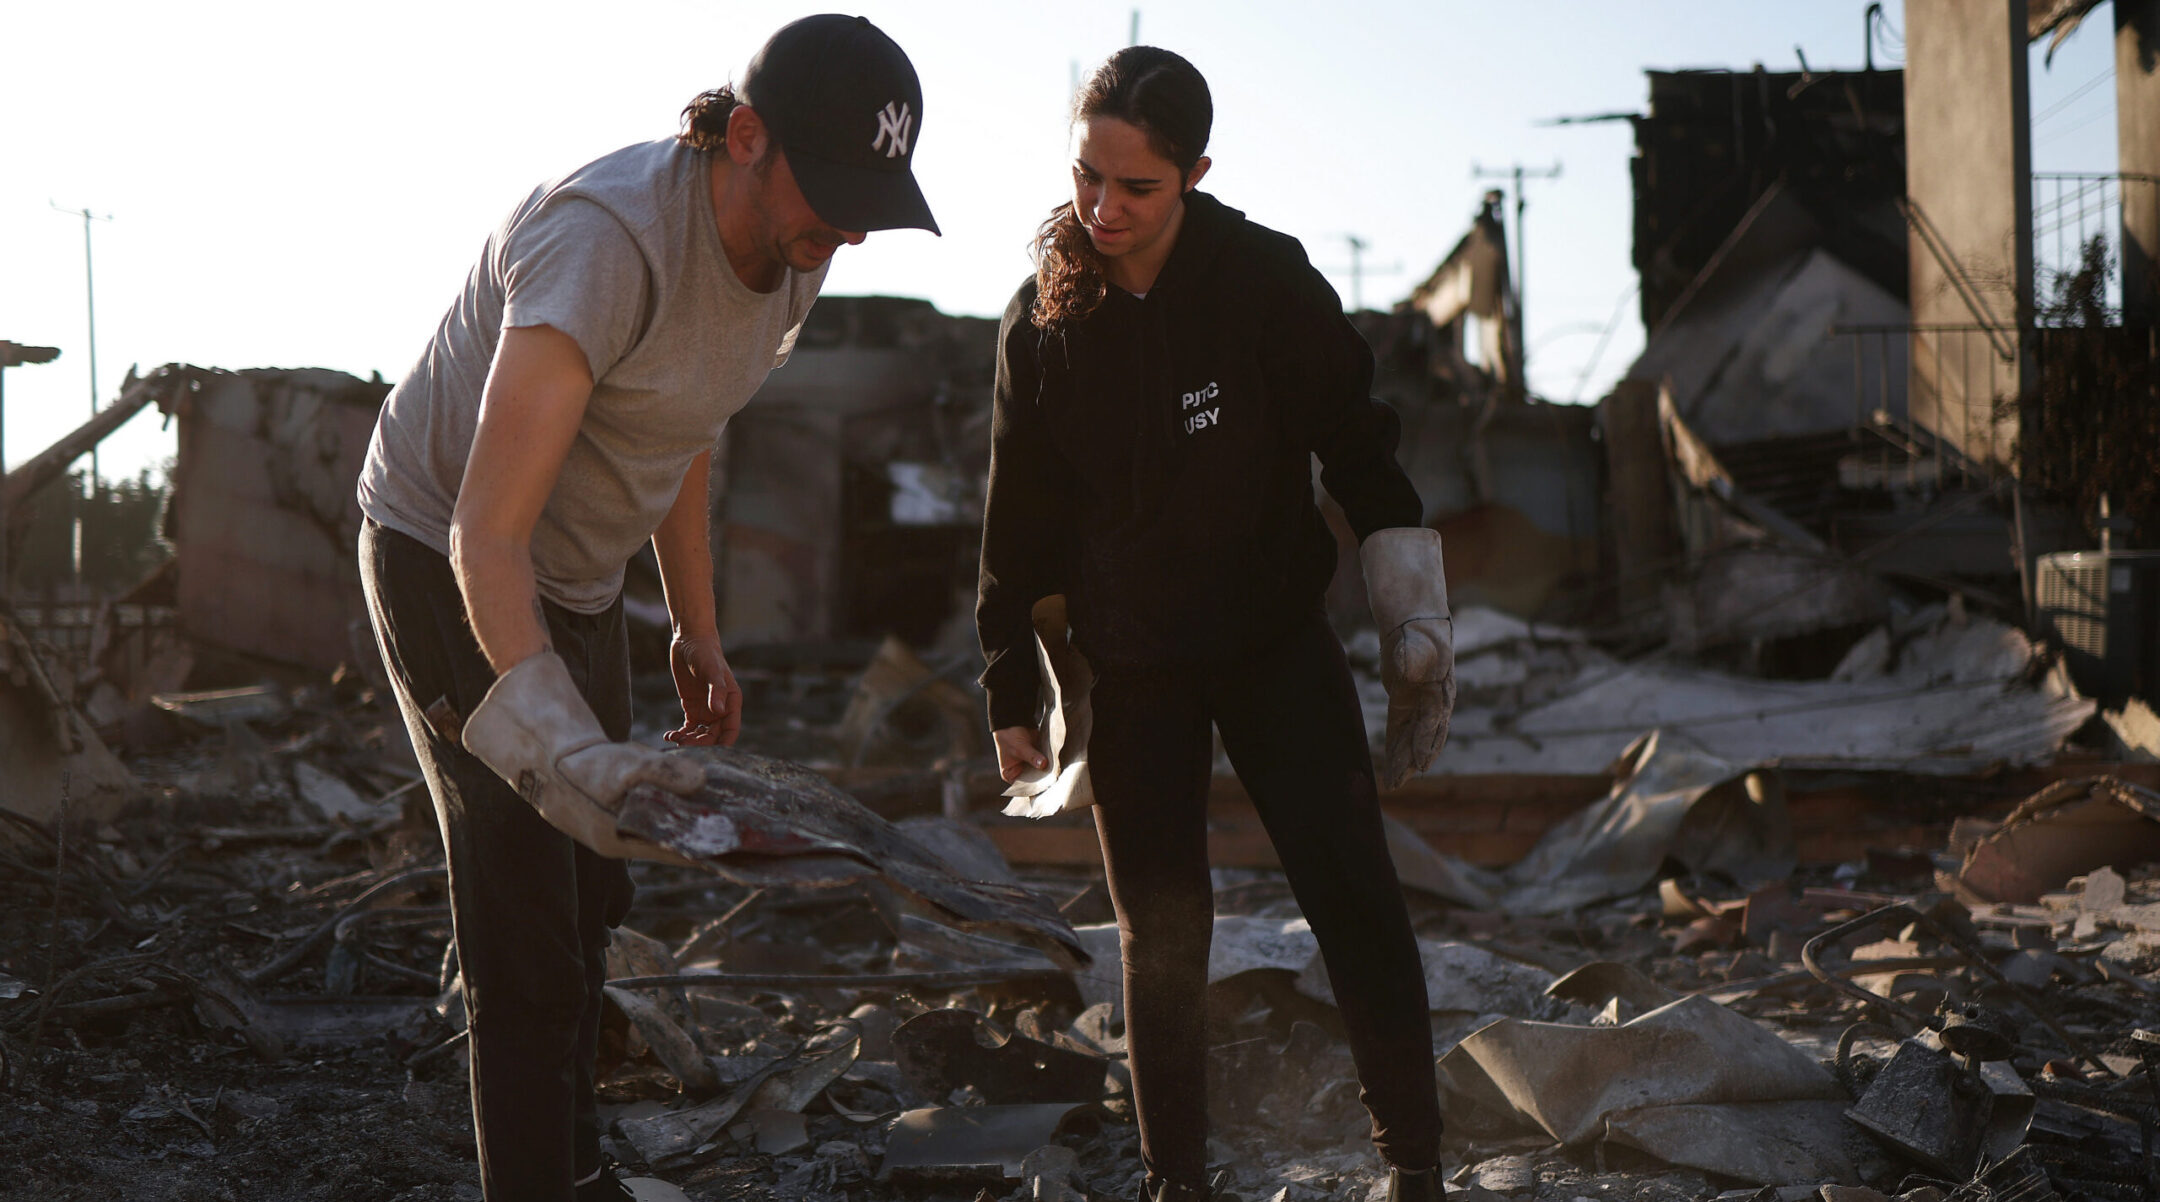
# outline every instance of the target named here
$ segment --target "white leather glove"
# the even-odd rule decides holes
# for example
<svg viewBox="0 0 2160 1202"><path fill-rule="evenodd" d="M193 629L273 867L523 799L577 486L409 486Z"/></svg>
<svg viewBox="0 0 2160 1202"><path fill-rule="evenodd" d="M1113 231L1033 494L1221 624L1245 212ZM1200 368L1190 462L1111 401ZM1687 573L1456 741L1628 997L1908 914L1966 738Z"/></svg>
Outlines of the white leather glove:
<svg viewBox="0 0 2160 1202"><path fill-rule="evenodd" d="M689 864L693 861L657 844L618 834L615 815L630 787L646 782L678 794L693 794L702 787L705 772L698 762L634 744L611 742L574 684L565 663L555 652L543 650L502 673L463 725L462 744L516 789L550 825L603 856Z"/></svg>
<svg viewBox="0 0 2160 1202"><path fill-rule="evenodd" d="M1389 702L1385 755L1379 770L1381 786L1391 789L1431 765L1445 744L1456 698L1452 625L1438 531L1416 527L1380 529L1366 538L1361 548L1361 562L1371 608L1381 637L1380 667Z"/></svg>

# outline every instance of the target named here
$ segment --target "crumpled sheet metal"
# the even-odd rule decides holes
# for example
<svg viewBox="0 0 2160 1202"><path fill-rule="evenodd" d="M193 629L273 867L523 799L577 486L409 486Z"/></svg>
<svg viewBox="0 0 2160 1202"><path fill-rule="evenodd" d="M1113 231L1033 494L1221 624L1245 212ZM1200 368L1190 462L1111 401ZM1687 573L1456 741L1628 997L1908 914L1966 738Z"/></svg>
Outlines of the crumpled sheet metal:
<svg viewBox="0 0 2160 1202"><path fill-rule="evenodd" d="M1520 1015L1541 1010L1539 1003L1555 976L1542 968L1503 957L1469 944L1435 940L1418 940L1425 976L1428 1010ZM1316 951L1295 984L1300 993L1330 1005L1338 1004L1323 961Z"/></svg>
<svg viewBox="0 0 2160 1202"><path fill-rule="evenodd" d="M2124 866L2160 859L2160 795L2110 776L2057 781L2020 803L1996 830L1981 837L1966 853L1953 879L1955 891L1968 902L2033 903L2074 877L2108 865Z"/></svg>
<svg viewBox="0 0 2160 1202"><path fill-rule="evenodd" d="M1015 1033L994 1033L980 1014L960 1009L929 1010L902 1023L893 1033L894 1060L904 1077L927 1098L944 1098L962 1086L972 1087L983 1100L993 1104L1091 1101L1104 1094L1107 1065L1097 1057Z"/></svg>
<svg viewBox="0 0 2160 1202"><path fill-rule="evenodd" d="M1653 1153L1679 1163L1769 1185L1841 1176L1853 1168L1841 1110L1850 1101L1829 1072L1812 1057L1737 1013L1701 997L1687 997L1616 1027L1585 1027L1507 1019L1486 1025L1440 1059L1437 1073L1450 1110L1511 1117L1514 1124L1573 1146L1637 1131ZM1763 1111L1762 1103L1828 1103L1839 1124L1789 1128L1789 1140L1753 1148L1747 1140L1666 1139L1668 1132L1711 1129L1772 1134L1794 1118L1791 1107ZM1685 1110L1668 1116L1647 1113L1678 1108L1717 1111L1715 1120L1693 1120ZM1820 1173L1794 1172L1794 1163L1812 1157Z"/></svg>
<svg viewBox="0 0 2160 1202"><path fill-rule="evenodd" d="M1880 1160L1844 1114L1845 1104L1827 1100L1796 1101L1653 1107L1613 1114L1607 1121L1607 1138L1676 1165L1706 1170L1758 1185L1783 1185L1819 1181L1857 1182L1875 1175L1869 1167Z"/></svg>
<svg viewBox="0 0 2160 1202"><path fill-rule="evenodd" d="M1545 990L1546 996L1599 1010L1618 999L1633 1015L1655 1010L1680 999L1681 995L1667 988L1631 965L1610 961L1594 961L1579 966L1551 982Z"/></svg>
<svg viewBox="0 0 2160 1202"><path fill-rule="evenodd" d="M799 1112L855 1064L861 1045L861 1027L850 1020L825 1027L797 1052L764 1067L726 1094L695 1105L619 1123L620 1130L647 1162L656 1165L690 1155L745 1111L765 1109Z"/></svg>
<svg viewBox="0 0 2160 1202"><path fill-rule="evenodd" d="M603 995L620 1009L660 1062L687 1091L709 1092L719 1085L716 1072L694 1037L669 1017L660 1001L639 991L603 986Z"/></svg>
<svg viewBox="0 0 2160 1202"><path fill-rule="evenodd" d="M1680 860L1694 873L1715 872L1743 882L1776 880L1789 876L1795 862L1789 815L1780 792L1769 789L1761 802L1752 799L1742 784L1750 768L1711 755L1655 730L1635 740L1610 770L1616 780L1607 797L1551 828L1524 859L1499 872L1477 867L1433 851L1445 871L1414 873L1412 882L1467 906L1524 914L1550 914L1637 892L1652 882L1667 857Z"/></svg>
<svg viewBox="0 0 2160 1202"><path fill-rule="evenodd" d="M2098 709L2058 673L2027 683L2036 648L2021 632L1988 618L1949 616L1906 641L1894 658L1823 681L1766 681L1672 663L1618 664L1595 652L1576 652L1558 672L1531 681L1529 691L1546 699L1527 708L1465 700L1451 727L1450 744L1430 771L1443 774L1595 773L1639 733L1661 729L1689 738L1720 759L1741 763L1963 775L1997 766L2043 763ZM1478 662L1490 656L1540 662L1539 646L1573 633L1539 625L1532 635L1473 647L1462 637L1470 620L1468 607L1456 612L1458 672L1467 689L1494 670ZM1386 697L1377 680L1366 676L1359 683L1368 732L1384 732Z"/></svg>
<svg viewBox="0 0 2160 1202"><path fill-rule="evenodd" d="M844 884L874 875L930 906L952 927L1021 936L1069 968L1085 959L1086 952L1070 926L1045 899L1017 885L965 880L940 859L812 770L795 764L729 748L701 747L671 753L703 760L707 782L699 797L683 798L649 785L631 789L618 816L619 830L669 847L733 881L754 886Z"/></svg>
<svg viewBox="0 0 2160 1202"><path fill-rule="evenodd" d="M1027 1156L1051 1142L1071 1116L1093 1109L1094 1104L1058 1102L917 1109L902 1113L895 1121L887 1136L887 1151L878 1175L880 1181L896 1177L1019 1179Z"/></svg>
<svg viewBox="0 0 2160 1202"><path fill-rule="evenodd" d="M1520 1014L1536 1012L1553 975L1540 968L1502 957L1472 945L1439 940L1419 940L1430 1010ZM1329 1005L1337 1004L1314 933L1307 920L1225 915L1215 918L1210 946L1208 978L1210 985L1251 971L1268 970L1294 974L1298 992ZM1072 974L1086 1004L1112 1003L1114 1017L1122 1012L1122 985L1116 924L1101 924L1077 929L1096 957L1088 969Z"/></svg>

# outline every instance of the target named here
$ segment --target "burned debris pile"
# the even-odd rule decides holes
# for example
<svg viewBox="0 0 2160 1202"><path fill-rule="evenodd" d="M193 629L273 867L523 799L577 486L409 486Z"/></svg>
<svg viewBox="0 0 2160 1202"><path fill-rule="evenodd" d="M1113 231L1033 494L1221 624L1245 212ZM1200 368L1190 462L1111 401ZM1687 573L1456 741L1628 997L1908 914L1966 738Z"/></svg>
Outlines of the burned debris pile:
<svg viewBox="0 0 2160 1202"><path fill-rule="evenodd" d="M1905 819L1802 856L1813 822L1855 775L1739 766L1651 734L1612 764L1604 796L1565 809L1511 865L1447 835L1419 781L1387 803L1427 972L1454 1190L1480 1198L1773 1198L2138 1197L2160 1045L2160 798L2144 765L2022 789L2034 773L1938 779L1935 800L1892 804ZM600 1076L609 1151L704 1198L1111 1198L1132 1196L1140 1174L1124 1064L1118 940L1096 870L1025 850L1078 827L1002 819L983 774L849 765L847 715L891 673L774 655L752 672L749 744L776 746L819 769L713 750L697 830L644 829L706 864L635 866L640 894L610 952ZM127 752L133 802L108 814L7 814L0 863L0 1034L7 1142L28 1181L112 1197L474 1197L459 984L434 817L384 696L351 673L328 685L156 696L165 737ZM1219 1196L1363 1199L1383 1182L1318 946L1278 872L1233 853L1218 871L1208 999L1211 1150ZM936 731L940 704L919 693L888 709L899 730ZM670 686L656 674L640 690L657 711ZM1490 776L1453 779L1472 805Z"/></svg>

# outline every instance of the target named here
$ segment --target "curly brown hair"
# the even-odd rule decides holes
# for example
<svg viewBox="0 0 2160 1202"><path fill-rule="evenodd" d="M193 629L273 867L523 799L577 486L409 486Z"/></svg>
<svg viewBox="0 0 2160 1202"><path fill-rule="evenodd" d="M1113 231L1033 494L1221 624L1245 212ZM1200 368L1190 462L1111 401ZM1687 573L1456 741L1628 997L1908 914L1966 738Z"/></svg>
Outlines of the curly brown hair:
<svg viewBox="0 0 2160 1202"><path fill-rule="evenodd" d="M1212 102L1207 83L1194 66L1179 54L1158 47L1130 46L1113 54L1093 72L1074 97L1071 122L1107 115L1128 122L1146 133L1151 149L1177 167L1182 178L1189 178L1204 152L1212 124ZM1030 318L1040 329L1057 329L1084 319L1103 301L1108 288L1103 258L1093 245L1070 200L1058 205L1040 226L1030 246L1036 265L1037 291Z"/></svg>
<svg viewBox="0 0 2160 1202"><path fill-rule="evenodd" d="M730 115L742 100L731 86L723 86L696 95L681 112L681 130L677 136L678 140L697 150L718 151L725 146Z"/></svg>

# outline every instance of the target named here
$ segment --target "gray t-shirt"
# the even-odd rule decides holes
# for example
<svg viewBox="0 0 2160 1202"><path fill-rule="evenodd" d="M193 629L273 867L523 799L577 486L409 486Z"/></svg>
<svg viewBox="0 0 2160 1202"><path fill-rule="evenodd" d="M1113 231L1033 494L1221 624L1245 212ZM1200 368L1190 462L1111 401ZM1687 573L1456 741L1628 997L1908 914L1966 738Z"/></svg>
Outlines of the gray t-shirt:
<svg viewBox="0 0 2160 1202"><path fill-rule="evenodd" d="M570 335L586 355L595 384L584 418L533 533L531 555L540 594L576 612L605 610L620 590L623 567L670 510L691 460L714 445L727 421L787 356L826 274L790 272L772 294L753 293L730 268L718 237L709 187L709 156L670 139L623 148L538 189L496 230L421 359L385 401L359 482L359 503L369 517L447 554L450 521L476 427L484 383L502 328L547 325Z"/></svg>

